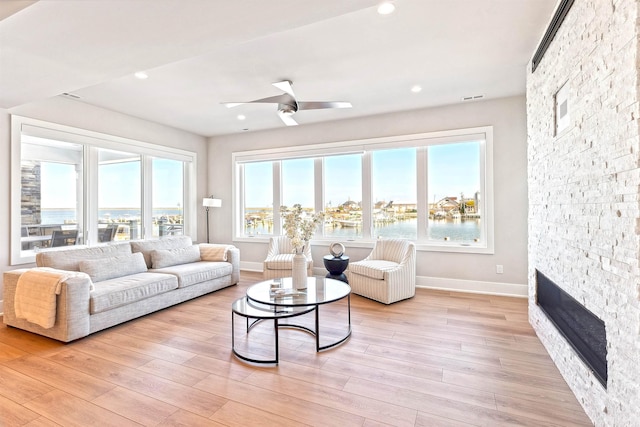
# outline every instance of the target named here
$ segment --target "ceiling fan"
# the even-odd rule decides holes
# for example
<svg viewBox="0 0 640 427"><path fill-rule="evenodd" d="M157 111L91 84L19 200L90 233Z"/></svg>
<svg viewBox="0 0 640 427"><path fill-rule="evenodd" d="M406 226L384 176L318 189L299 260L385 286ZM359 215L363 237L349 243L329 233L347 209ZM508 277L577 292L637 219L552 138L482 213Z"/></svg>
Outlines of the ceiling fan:
<svg viewBox="0 0 640 427"><path fill-rule="evenodd" d="M294 126L298 124L292 116L299 110L325 109L332 108L352 108L351 102L336 101L318 102L309 102L297 101L292 88L292 82L288 80L274 83L272 85L286 93L279 95L246 102L226 102L222 104L229 108L248 103L271 103L278 104L278 108L277 112L282 121L288 126Z"/></svg>

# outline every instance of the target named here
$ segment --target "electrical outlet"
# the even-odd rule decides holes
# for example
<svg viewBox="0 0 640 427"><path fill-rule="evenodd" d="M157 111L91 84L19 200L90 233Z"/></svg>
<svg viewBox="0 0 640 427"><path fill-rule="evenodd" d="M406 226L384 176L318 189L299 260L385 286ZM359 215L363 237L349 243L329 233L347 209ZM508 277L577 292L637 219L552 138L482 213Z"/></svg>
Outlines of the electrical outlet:
<svg viewBox="0 0 640 427"><path fill-rule="evenodd" d="M499 274L503 274L504 272L503 265L496 265L496 273Z"/></svg>

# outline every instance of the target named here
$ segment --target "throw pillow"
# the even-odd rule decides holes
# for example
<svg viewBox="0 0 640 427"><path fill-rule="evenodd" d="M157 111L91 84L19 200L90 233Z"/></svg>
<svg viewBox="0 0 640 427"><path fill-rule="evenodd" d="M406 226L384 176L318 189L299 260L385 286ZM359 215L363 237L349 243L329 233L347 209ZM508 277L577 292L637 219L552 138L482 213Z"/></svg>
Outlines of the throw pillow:
<svg viewBox="0 0 640 427"><path fill-rule="evenodd" d="M196 244L188 247L162 250L155 250L151 251L151 256L152 268L157 269L177 265L200 261L201 260L199 247Z"/></svg>
<svg viewBox="0 0 640 427"><path fill-rule="evenodd" d="M235 246L223 244L213 244L201 243L200 245L199 243L201 260L204 261L227 261L227 251Z"/></svg>
<svg viewBox="0 0 640 427"><path fill-rule="evenodd" d="M172 249L189 247L193 245L191 238L188 236L172 236L168 237L164 237L160 239L152 240L130 241L132 252L142 252L146 261L148 268L152 268L151 251L156 250Z"/></svg>
<svg viewBox="0 0 640 427"><path fill-rule="evenodd" d="M143 255L139 253L128 254L100 259L83 260L79 262L79 267L80 271L88 274L93 282L97 282L125 276L138 273L147 272L147 267Z"/></svg>

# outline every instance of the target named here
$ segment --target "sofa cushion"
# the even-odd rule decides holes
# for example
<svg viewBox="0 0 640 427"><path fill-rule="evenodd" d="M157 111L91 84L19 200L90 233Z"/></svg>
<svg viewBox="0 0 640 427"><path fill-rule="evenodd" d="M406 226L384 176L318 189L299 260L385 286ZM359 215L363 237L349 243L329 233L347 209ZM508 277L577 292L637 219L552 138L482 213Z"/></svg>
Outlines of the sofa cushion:
<svg viewBox="0 0 640 427"><path fill-rule="evenodd" d="M195 245L184 247L184 248L154 250L150 252L152 264L152 268L157 269L177 265L201 261L199 246Z"/></svg>
<svg viewBox="0 0 640 427"><path fill-rule="evenodd" d="M177 288L178 286L177 278L173 275L148 272L144 272L104 281L94 284L95 288L90 295L90 313L94 314L102 312L118 307L138 302L153 296L167 292ZM139 307L133 307L140 312L145 312Z"/></svg>
<svg viewBox="0 0 640 427"><path fill-rule="evenodd" d="M152 268L151 251L156 250L183 248L192 246L192 239L188 236L169 236L171 237L166 237L156 240L148 240L132 241L130 242L132 253L141 252L143 255L148 268Z"/></svg>
<svg viewBox="0 0 640 427"><path fill-rule="evenodd" d="M64 270L73 271L80 271L79 266L80 261L92 259L98 259L132 253L131 246L127 243L119 243L115 244L111 244L86 248L77 248L53 249L44 251L36 254L36 263L38 267L47 267Z"/></svg>
<svg viewBox="0 0 640 427"><path fill-rule="evenodd" d="M117 256L98 259L92 259L80 261L79 266L80 271L88 274L94 283L147 271L143 255L140 253L131 253Z"/></svg>
<svg viewBox="0 0 640 427"><path fill-rule="evenodd" d="M227 262L221 262L199 261L199 262L177 265L160 269L151 270L155 272L175 275L178 280L179 287L182 288L197 284L209 280L211 280L228 275L232 274L232 265Z"/></svg>
<svg viewBox="0 0 640 427"><path fill-rule="evenodd" d="M398 263L392 261L380 260L364 260L349 264L349 271L352 273L357 274L375 279L382 280L384 279L384 272L392 270L398 267Z"/></svg>

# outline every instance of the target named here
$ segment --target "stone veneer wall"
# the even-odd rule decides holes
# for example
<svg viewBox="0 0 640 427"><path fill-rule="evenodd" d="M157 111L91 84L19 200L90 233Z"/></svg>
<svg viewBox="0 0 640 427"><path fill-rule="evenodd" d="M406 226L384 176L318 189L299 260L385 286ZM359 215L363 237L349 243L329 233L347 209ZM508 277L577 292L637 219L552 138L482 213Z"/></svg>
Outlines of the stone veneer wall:
<svg viewBox="0 0 640 427"><path fill-rule="evenodd" d="M539 337L588 415L596 426L638 426L640 422L640 282L639 259L640 208L638 70L639 0L576 0L536 71L528 70L527 83L529 216L529 319ZM535 304L535 268L541 271L605 322L608 342L608 388L604 389ZM554 95L566 81L569 88L570 126L558 135L554 135Z"/></svg>
<svg viewBox="0 0 640 427"><path fill-rule="evenodd" d="M41 167L39 162L22 161L21 170L21 183L22 187L21 194L21 224L41 224Z"/></svg>

